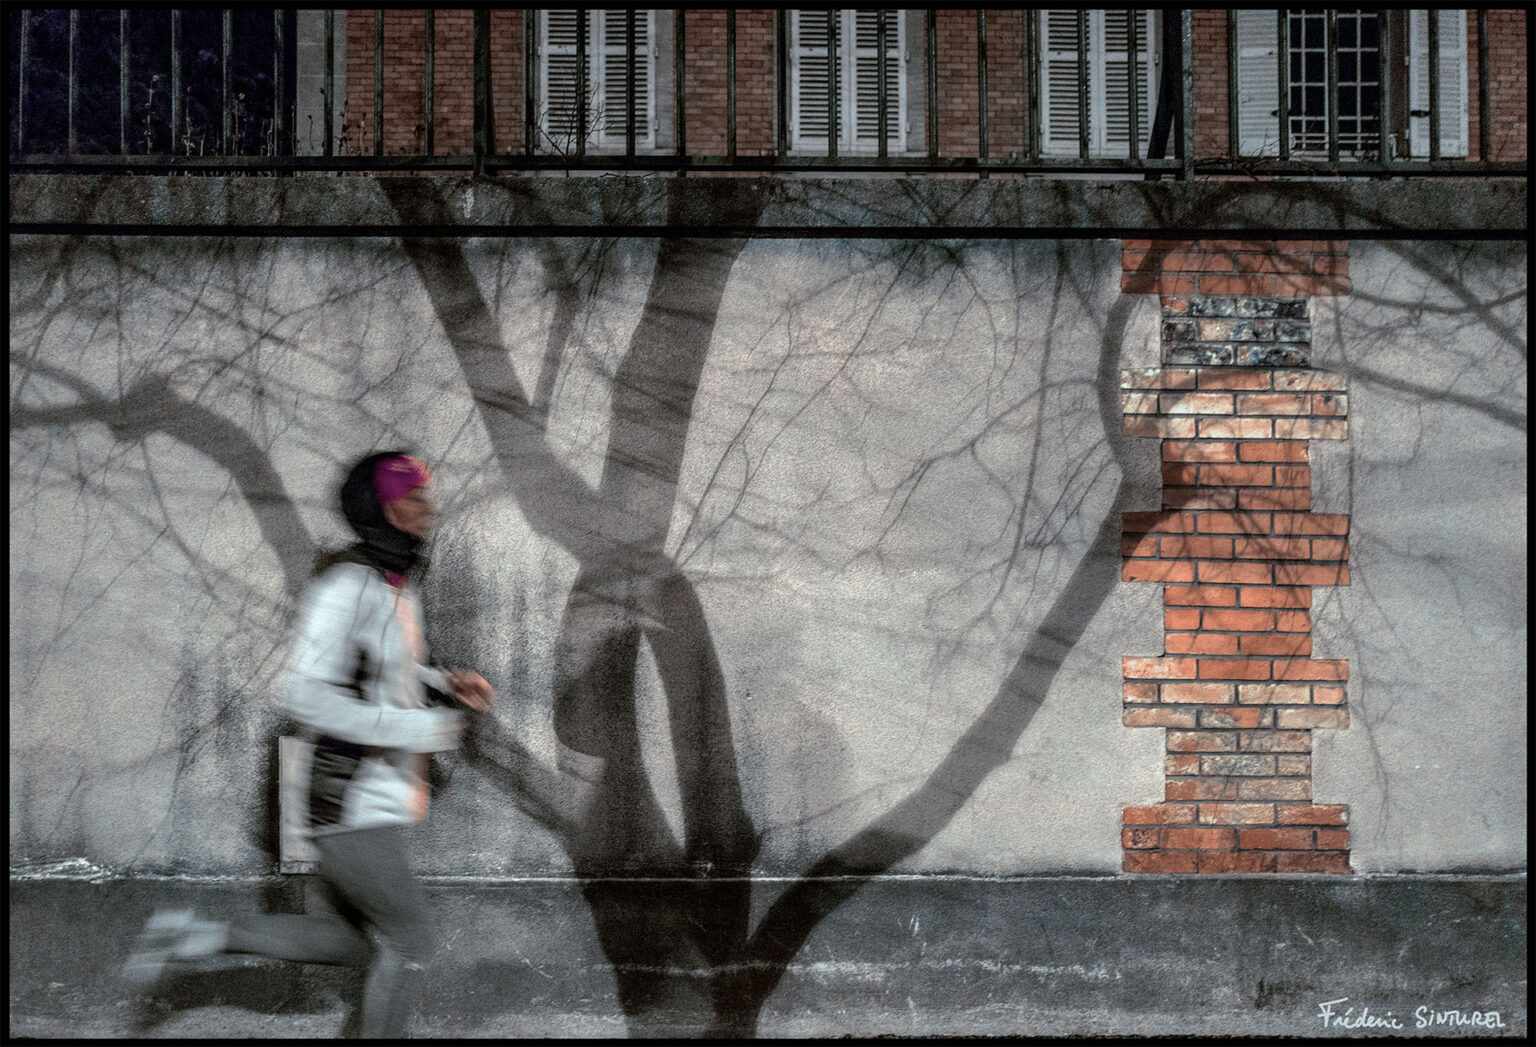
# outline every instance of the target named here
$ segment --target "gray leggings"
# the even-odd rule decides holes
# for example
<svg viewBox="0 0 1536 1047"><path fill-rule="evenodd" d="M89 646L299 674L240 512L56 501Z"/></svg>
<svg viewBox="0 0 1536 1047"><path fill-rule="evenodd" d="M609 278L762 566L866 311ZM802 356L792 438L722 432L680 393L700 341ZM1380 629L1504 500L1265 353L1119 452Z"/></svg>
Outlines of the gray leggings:
<svg viewBox="0 0 1536 1047"><path fill-rule="evenodd" d="M226 950L304 962L370 967L365 986L360 1034L365 1038L401 1037L405 1035L420 974L435 945L434 933L425 893L409 869L403 826L384 826L319 836L314 840L321 855L320 875L338 899L339 915L293 915L271 914L245 917L231 925ZM371 950L363 927L372 927L378 938L378 950Z"/></svg>

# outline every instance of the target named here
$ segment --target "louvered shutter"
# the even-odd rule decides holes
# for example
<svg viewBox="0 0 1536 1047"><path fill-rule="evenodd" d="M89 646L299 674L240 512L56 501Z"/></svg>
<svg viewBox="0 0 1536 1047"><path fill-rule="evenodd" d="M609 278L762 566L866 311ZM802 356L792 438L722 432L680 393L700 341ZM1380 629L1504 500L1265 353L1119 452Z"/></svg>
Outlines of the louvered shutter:
<svg viewBox="0 0 1536 1047"><path fill-rule="evenodd" d="M854 13L853 89L849 93L854 105L853 123L856 147L873 152L879 145L879 11L859 10ZM900 12L891 10L885 12L886 109L886 125L884 129L888 151L898 149L905 110L905 90L900 72L903 52Z"/></svg>
<svg viewBox="0 0 1536 1047"><path fill-rule="evenodd" d="M1279 93L1277 19L1277 10L1236 9L1231 13L1236 21L1238 89L1237 112L1240 156L1276 156L1279 152Z"/></svg>
<svg viewBox="0 0 1536 1047"><path fill-rule="evenodd" d="M594 20L601 18L600 43L602 58L602 95L603 101L602 146L623 150L626 145L628 105L628 43L626 13L620 9L592 13ZM634 67L636 148L650 147L654 124L654 67L652 62L653 12L649 10L635 11L635 54Z"/></svg>
<svg viewBox="0 0 1536 1047"><path fill-rule="evenodd" d="M578 129L579 106L587 105L592 57L589 46L587 58L588 76L582 77L578 72L577 34L578 30L578 13L574 10L548 10L542 12L541 25L540 99L542 111L542 126L550 146L562 151L574 147Z"/></svg>
<svg viewBox="0 0 1536 1047"><path fill-rule="evenodd" d="M828 14L823 11L795 11L791 13L792 51L791 115L792 144L794 148L826 151L830 123L828 45ZM835 19L832 19L834 35L838 32ZM834 92L837 86L835 79L829 82ZM839 100L834 96L831 103L836 106Z"/></svg>
<svg viewBox="0 0 1536 1047"><path fill-rule="evenodd" d="M1130 108L1130 30L1133 23L1125 10L1091 10L1081 11L1055 9L1040 11L1042 152L1048 155L1078 156L1082 152L1080 100L1086 90L1088 156L1129 156ZM1144 155L1155 105L1157 47L1154 37L1155 22L1148 11L1135 11L1137 62L1139 155Z"/></svg>
<svg viewBox="0 0 1536 1047"><path fill-rule="evenodd" d="M1441 158L1467 157L1468 153L1467 98L1466 13L1462 10L1441 10L1433 13L1438 17L1439 59L1440 151ZM1409 89L1410 105L1409 136L1413 158L1427 158L1430 154L1430 121L1427 115L1417 116L1412 113L1427 113L1430 105L1428 52L1429 48L1428 19L1430 12L1412 9L1409 13Z"/></svg>
<svg viewBox="0 0 1536 1047"><path fill-rule="evenodd" d="M1156 82L1153 77L1152 19L1148 11L1107 10L1093 13L1102 18L1102 100L1097 99L1101 115L1095 117L1097 155L1128 157L1130 134L1130 64L1131 31L1134 26L1136 50L1138 155L1143 157L1150 134L1152 95Z"/></svg>
<svg viewBox="0 0 1536 1047"><path fill-rule="evenodd" d="M1081 43L1083 50L1080 61L1079 13L1074 10L1045 10L1040 13L1043 56L1041 81L1042 153L1058 155L1078 155L1080 151L1080 133L1079 84L1091 83L1092 49L1091 12L1085 12ZM1090 149L1092 135L1090 123Z"/></svg>

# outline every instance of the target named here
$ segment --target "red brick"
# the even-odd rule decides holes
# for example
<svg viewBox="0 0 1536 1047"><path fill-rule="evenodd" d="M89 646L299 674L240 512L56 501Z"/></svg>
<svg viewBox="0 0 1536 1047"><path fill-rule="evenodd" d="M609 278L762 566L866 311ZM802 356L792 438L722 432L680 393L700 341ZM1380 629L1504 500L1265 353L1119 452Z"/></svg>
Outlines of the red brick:
<svg viewBox="0 0 1536 1047"><path fill-rule="evenodd" d="M1146 825L1193 824L1196 819L1197 807L1193 804L1162 804L1126 807L1123 811L1122 822L1126 825Z"/></svg>
<svg viewBox="0 0 1536 1047"><path fill-rule="evenodd" d="M1276 393L1236 394L1236 413L1240 415L1305 415L1310 413L1311 398L1304 394Z"/></svg>
<svg viewBox="0 0 1536 1047"><path fill-rule="evenodd" d="M1154 851L1125 851L1123 859L1123 870L1128 873L1195 873L1197 869L1196 852L1190 851L1176 852Z"/></svg>
<svg viewBox="0 0 1536 1047"><path fill-rule="evenodd" d="M1279 873L1332 873L1347 874L1351 873L1348 852L1329 851L1325 852L1284 852L1274 855L1276 862L1275 871Z"/></svg>
<svg viewBox="0 0 1536 1047"><path fill-rule="evenodd" d="M1310 587L1300 586L1256 586L1243 588L1238 591L1238 602L1245 607L1300 608L1307 608L1311 607L1312 593Z"/></svg>
<svg viewBox="0 0 1536 1047"><path fill-rule="evenodd" d="M1167 734L1166 744L1168 752L1234 752L1237 747L1237 736L1231 731L1194 731L1170 730Z"/></svg>
<svg viewBox="0 0 1536 1047"><path fill-rule="evenodd" d="M1216 850L1229 850L1233 849L1236 833L1232 828L1165 828L1162 833L1162 847L1171 850L1188 850L1193 849Z"/></svg>
<svg viewBox="0 0 1536 1047"><path fill-rule="evenodd" d="M1199 808L1199 820L1201 824L1224 825L1273 825L1275 821L1275 809L1273 804L1253 803L1200 803Z"/></svg>
<svg viewBox="0 0 1536 1047"><path fill-rule="evenodd" d="M1239 459L1243 462L1306 462L1308 458L1308 444L1304 441L1256 441L1240 443L1237 449Z"/></svg>
<svg viewBox="0 0 1536 1047"><path fill-rule="evenodd" d="M1188 775L1200 773L1201 757L1197 754L1166 754L1164 758L1164 772L1166 776Z"/></svg>
<svg viewBox="0 0 1536 1047"><path fill-rule="evenodd" d="M1158 699L1158 686L1154 683L1128 682L1123 683L1123 700L1128 703L1156 703Z"/></svg>
<svg viewBox="0 0 1536 1047"><path fill-rule="evenodd" d="M1267 711L1257 708L1225 708L1221 709L1199 709L1198 725L1205 728L1222 729L1255 728L1260 726Z"/></svg>
<svg viewBox="0 0 1536 1047"><path fill-rule="evenodd" d="M1279 680L1348 680L1348 660L1278 659L1274 663L1274 679Z"/></svg>
<svg viewBox="0 0 1536 1047"><path fill-rule="evenodd" d="M1348 809L1346 805L1334 804L1319 805L1303 804L1296 805L1282 804L1277 807L1277 819L1280 825L1345 826L1348 821Z"/></svg>
<svg viewBox="0 0 1536 1047"><path fill-rule="evenodd" d="M1166 634L1165 643L1165 652L1169 654L1225 655L1235 655L1239 653L1238 638L1231 635L1219 634L1174 632Z"/></svg>
<svg viewBox="0 0 1536 1047"><path fill-rule="evenodd" d="M1313 558L1320 561L1347 560L1349 556L1349 546L1347 541L1342 539L1323 539L1319 538L1312 540L1311 546Z"/></svg>
<svg viewBox="0 0 1536 1047"><path fill-rule="evenodd" d="M1293 778L1273 778L1269 779L1245 779L1239 782L1239 800L1310 800L1312 793L1312 784L1309 779Z"/></svg>
<svg viewBox="0 0 1536 1047"><path fill-rule="evenodd" d="M1295 633L1309 633L1311 629L1310 611L1305 610L1281 610L1276 612L1276 630L1280 632Z"/></svg>
<svg viewBox="0 0 1536 1047"><path fill-rule="evenodd" d="M1312 689L1312 699L1314 704L1321 705L1338 705L1344 703L1346 694L1345 688L1328 686L1315 685Z"/></svg>
<svg viewBox="0 0 1536 1047"><path fill-rule="evenodd" d="M1165 798L1171 801L1180 800L1235 800L1238 796L1238 782L1224 778L1179 778L1168 780L1165 784Z"/></svg>
<svg viewBox="0 0 1536 1047"><path fill-rule="evenodd" d="M1186 631L1198 629L1200 624L1200 610L1196 608L1167 608L1164 614L1164 631Z"/></svg>
<svg viewBox="0 0 1536 1047"><path fill-rule="evenodd" d="M1239 829L1238 838L1239 848L1243 850L1314 850L1313 830L1293 828L1279 829L1256 829Z"/></svg>
<svg viewBox="0 0 1536 1047"><path fill-rule="evenodd" d="M1129 582L1141 581L1160 582L1177 582L1187 583L1195 581L1195 569L1193 563L1186 561L1130 561L1122 564L1122 580Z"/></svg>
<svg viewBox="0 0 1536 1047"><path fill-rule="evenodd" d="M1307 731L1255 730L1239 732L1241 750L1245 752L1311 752L1311 734Z"/></svg>
<svg viewBox="0 0 1536 1047"><path fill-rule="evenodd" d="M1124 435L1136 437L1189 438L1196 436L1195 418L1165 418L1149 415L1126 415L1121 422Z"/></svg>
<svg viewBox="0 0 1536 1047"><path fill-rule="evenodd" d="M1199 389L1222 390L1267 390L1271 388L1271 372L1264 370L1251 371L1222 368L1209 368L1199 371Z"/></svg>
<svg viewBox="0 0 1536 1047"><path fill-rule="evenodd" d="M1239 653L1244 655L1282 657L1308 657L1312 652L1312 641L1310 635L1303 633L1289 634L1254 634L1238 637L1238 650L1231 653Z"/></svg>
<svg viewBox="0 0 1536 1047"><path fill-rule="evenodd" d="M1323 393L1312 395L1311 413L1315 415L1328 416L1343 416L1347 414L1347 395L1342 393Z"/></svg>
<svg viewBox="0 0 1536 1047"><path fill-rule="evenodd" d="M1266 418L1228 418L1208 417L1199 419L1197 431L1200 438L1253 439L1268 439L1274 435L1274 422Z"/></svg>
<svg viewBox="0 0 1536 1047"><path fill-rule="evenodd" d="M1244 705L1263 704L1279 704L1283 705L1308 704L1310 695L1310 688L1304 684L1243 684L1238 687L1238 701Z"/></svg>
<svg viewBox="0 0 1536 1047"><path fill-rule="evenodd" d="M1122 676L1128 680L1194 680L1197 664L1196 658L1135 658L1127 657L1122 659Z"/></svg>
<svg viewBox="0 0 1536 1047"><path fill-rule="evenodd" d="M1127 727L1193 728L1197 725L1196 709L1191 708L1168 708L1161 705L1149 708L1140 708L1136 707L1124 708L1122 712L1122 724Z"/></svg>
<svg viewBox="0 0 1536 1047"><path fill-rule="evenodd" d="M1154 827L1143 827L1141 828L1126 828L1122 830L1122 847L1128 850L1146 850L1155 849L1159 846L1160 838L1160 830Z"/></svg>
<svg viewBox="0 0 1536 1047"><path fill-rule="evenodd" d="M1309 370L1303 371L1287 370L1275 372L1274 383L1275 390L1300 391L1333 390L1342 391L1347 387L1347 380L1341 375Z"/></svg>
<svg viewBox="0 0 1536 1047"><path fill-rule="evenodd" d="M1198 466L1193 464L1177 463L1169 463L1165 462L1162 467L1162 481L1165 487L1184 486L1195 486L1198 482Z"/></svg>
<svg viewBox="0 0 1536 1047"><path fill-rule="evenodd" d="M1277 726L1284 728L1305 729L1340 729L1347 728L1349 724L1349 710L1333 706L1299 709L1285 709L1277 711Z"/></svg>
<svg viewBox="0 0 1536 1047"><path fill-rule="evenodd" d="M1272 518L1274 532L1278 534L1295 535L1347 535L1349 531L1349 516L1341 514L1289 513L1275 513Z"/></svg>
<svg viewBox="0 0 1536 1047"><path fill-rule="evenodd" d="M1311 558L1311 542L1307 539L1292 539L1264 536L1266 537L1246 537L1237 539L1234 546L1235 555L1239 558L1254 559L1282 559L1305 560Z"/></svg>
<svg viewBox="0 0 1536 1047"><path fill-rule="evenodd" d="M1236 603L1237 589L1221 586L1193 586L1169 585L1164 590L1165 606L1230 607Z"/></svg>
<svg viewBox="0 0 1536 1047"><path fill-rule="evenodd" d="M1156 535L1145 535L1131 534L1123 537L1121 543L1121 557L1158 557L1158 539Z"/></svg>
<svg viewBox="0 0 1536 1047"><path fill-rule="evenodd" d="M1193 441L1165 441L1162 447L1162 459L1166 461L1189 462L1236 462L1236 446L1230 441L1195 440Z"/></svg>
<svg viewBox="0 0 1536 1047"><path fill-rule="evenodd" d="M1200 680L1266 680L1270 678L1271 663L1267 660L1205 658L1200 661L1198 669Z"/></svg>
<svg viewBox="0 0 1536 1047"><path fill-rule="evenodd" d="M1274 578L1274 571L1279 569L1263 563L1208 561L1199 561L1197 575L1202 583L1225 583L1241 585L1254 585L1270 583Z"/></svg>
<svg viewBox="0 0 1536 1047"><path fill-rule="evenodd" d="M1311 776L1311 758L1309 754L1277 754L1276 759L1276 774L1282 775Z"/></svg>
<svg viewBox="0 0 1536 1047"><path fill-rule="evenodd" d="M1237 534L1264 534L1269 532L1271 515L1267 513L1237 513L1207 512L1199 515L1197 519L1199 532L1204 533Z"/></svg>
<svg viewBox="0 0 1536 1047"><path fill-rule="evenodd" d="M1277 488L1309 488L1311 480L1309 465L1275 465L1274 470L1274 483Z"/></svg>
<svg viewBox="0 0 1536 1047"><path fill-rule="evenodd" d="M1199 466L1199 483L1204 486L1268 486L1275 483L1275 468L1265 465L1231 465L1210 464Z"/></svg>
<svg viewBox="0 0 1536 1047"><path fill-rule="evenodd" d="M1246 295L1269 296L1275 293L1277 285L1274 277L1259 275L1235 275L1231 276L1201 275L1198 279L1198 293L1210 295Z"/></svg>
<svg viewBox="0 0 1536 1047"><path fill-rule="evenodd" d="M1237 506L1244 511L1284 510L1308 510L1311 504L1311 492L1307 487L1284 489L1246 489L1238 493Z"/></svg>
<svg viewBox="0 0 1536 1047"><path fill-rule="evenodd" d="M1275 615L1272 610L1213 609L1203 612L1202 621L1204 628L1217 630L1240 631L1268 631L1274 628Z"/></svg>
<svg viewBox="0 0 1536 1047"><path fill-rule="evenodd" d="M1162 539L1162 555L1169 558L1182 559L1231 559L1234 547L1232 538L1169 536Z"/></svg>
<svg viewBox="0 0 1536 1047"><path fill-rule="evenodd" d="M1203 873L1218 874L1267 873L1275 871L1275 855L1257 852L1198 851L1198 872Z"/></svg>
<svg viewBox="0 0 1536 1047"><path fill-rule="evenodd" d="M1233 396L1229 394L1196 392L1194 393L1163 393L1158 396L1158 409L1161 413L1179 415L1233 415Z"/></svg>
<svg viewBox="0 0 1536 1047"><path fill-rule="evenodd" d="M1191 683L1164 683L1160 689L1160 701L1167 703L1219 705L1233 703L1235 689L1233 684Z"/></svg>

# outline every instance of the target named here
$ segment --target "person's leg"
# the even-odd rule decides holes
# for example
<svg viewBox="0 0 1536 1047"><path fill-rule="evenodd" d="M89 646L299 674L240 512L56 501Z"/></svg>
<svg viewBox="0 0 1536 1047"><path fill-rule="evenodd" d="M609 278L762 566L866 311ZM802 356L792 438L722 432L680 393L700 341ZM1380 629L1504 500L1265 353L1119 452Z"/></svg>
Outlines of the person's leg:
<svg viewBox="0 0 1536 1047"><path fill-rule="evenodd" d="M242 917L229 925L223 952L255 954L293 961L339 965L365 966L369 963L371 951L365 935L356 927L339 917L307 914L261 914Z"/></svg>
<svg viewBox="0 0 1536 1047"><path fill-rule="evenodd" d="M364 1038L403 1037L408 1026L413 996L436 941L425 894L409 867L405 837L400 825L336 833L316 840L322 855L321 873L340 895L378 934L378 946L365 986L361 1034Z"/></svg>

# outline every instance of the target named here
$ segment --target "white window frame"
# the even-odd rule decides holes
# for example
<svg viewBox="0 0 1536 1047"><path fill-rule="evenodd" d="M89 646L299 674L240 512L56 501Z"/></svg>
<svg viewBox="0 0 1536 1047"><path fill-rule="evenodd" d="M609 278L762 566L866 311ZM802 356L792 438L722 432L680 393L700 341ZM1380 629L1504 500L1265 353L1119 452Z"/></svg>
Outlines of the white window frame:
<svg viewBox="0 0 1536 1047"><path fill-rule="evenodd" d="M858 18L865 17L872 21L878 16L875 9L839 9L836 28L838 76L835 90L838 135L837 148L839 155L875 155L879 150L878 117L878 46L857 47ZM789 146L793 153L825 155L829 152L827 133L809 134L803 126L811 111L826 112L824 79L815 85L818 105L813 111L807 99L806 75L808 66L818 61L824 68L827 52L823 28L815 45L805 45L802 17L826 21L826 10L792 10L788 12L789 40ZM894 44L887 44L887 156L907 153L908 121L908 37L904 10L886 9L887 35L894 33ZM867 79L869 106L861 113L859 107L859 92ZM874 133L860 134L861 125Z"/></svg>
<svg viewBox="0 0 1536 1047"><path fill-rule="evenodd" d="M625 94L622 71L616 84L611 83L610 64L622 70L628 45L623 26L624 9L586 9L586 66L588 77L581 94L588 100L586 152L600 153L625 152L627 145ZM551 17L576 15L576 9L548 10L541 10L537 19L539 76L538 117L541 151L574 154L577 129L574 118L560 122L550 119L556 88L569 89L551 82L559 58L574 62L577 52L576 43L556 43L551 40ZM637 78L635 151L652 153L657 147L656 11L639 8L636 12L635 74ZM617 117L611 116L610 101L617 107Z"/></svg>
<svg viewBox="0 0 1536 1047"><path fill-rule="evenodd" d="M1279 147L1276 9L1239 8L1231 15L1236 21L1237 55L1239 154L1243 156L1278 156ZM1441 126L1440 154L1444 159L1468 156L1467 44L1466 11L1461 9L1437 10L1439 19ZM1429 157L1428 116L1411 116L1411 112L1428 110L1428 31L1427 11L1409 11L1406 47L1383 56L1382 63L1395 62L1393 80L1408 76L1409 115L1404 129L1402 114L1394 114L1393 124L1386 129L1398 155L1421 159ZM1320 152L1298 150L1292 142L1291 155L1303 158L1316 157Z"/></svg>
<svg viewBox="0 0 1536 1047"><path fill-rule="evenodd" d="M1078 51L1076 43L1077 9L1038 10L1038 88L1040 97L1041 153L1047 156L1080 156L1081 149L1078 125ZM1107 49L1107 14L1123 15L1123 10L1086 10L1086 58L1085 67L1088 91L1089 158L1129 158L1129 87L1125 86L1122 98L1112 100L1109 87L1111 66L1121 66L1120 83L1128 85L1129 43L1127 32L1126 46L1112 52ZM1157 11L1135 9L1142 26L1139 30L1137 68L1139 87L1138 156L1145 157L1154 116L1157 93L1160 31ZM1071 48L1053 47L1052 22L1056 17L1071 23L1072 41ZM1070 127L1052 120L1052 107L1059 103L1071 116ZM1110 112L1117 107L1121 110L1118 136L1111 130Z"/></svg>

